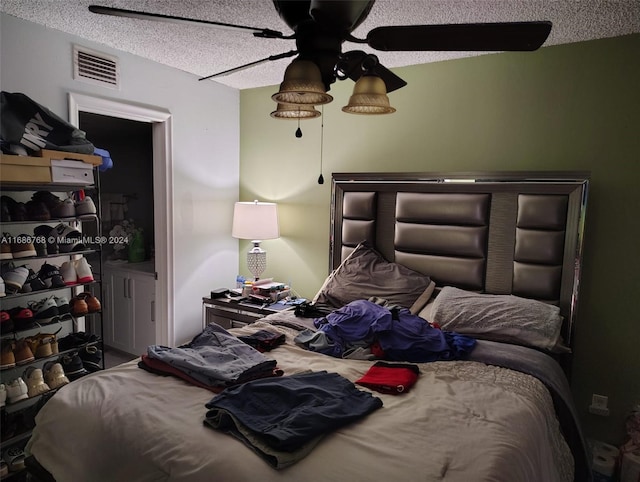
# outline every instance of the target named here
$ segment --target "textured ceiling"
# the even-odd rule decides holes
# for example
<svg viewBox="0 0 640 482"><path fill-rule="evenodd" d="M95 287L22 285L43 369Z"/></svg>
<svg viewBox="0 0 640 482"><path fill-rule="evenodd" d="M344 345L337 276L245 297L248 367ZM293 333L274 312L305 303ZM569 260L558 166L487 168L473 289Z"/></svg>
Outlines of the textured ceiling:
<svg viewBox="0 0 640 482"><path fill-rule="evenodd" d="M287 35L291 31L280 18L270 0L1 0L0 9L5 13L155 61L202 77L296 48L293 40L255 38L249 33L204 26L183 25L98 15L89 12L88 5L93 4L278 30ZM543 20L552 21L553 27L545 46L618 36L640 32L640 0L473 0L377 0L368 17L353 33L355 37L364 38L370 29L383 25L437 24ZM215 81L240 89L279 84L290 59L283 59L215 79ZM343 50L358 49L376 53L383 65L393 67L420 64L474 55L478 53L402 52L377 52L363 45L344 43Z"/></svg>

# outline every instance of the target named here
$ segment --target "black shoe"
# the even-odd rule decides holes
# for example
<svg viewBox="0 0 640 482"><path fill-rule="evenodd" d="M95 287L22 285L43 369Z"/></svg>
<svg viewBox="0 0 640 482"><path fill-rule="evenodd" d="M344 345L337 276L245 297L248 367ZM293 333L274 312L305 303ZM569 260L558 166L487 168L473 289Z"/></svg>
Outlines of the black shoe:
<svg viewBox="0 0 640 482"><path fill-rule="evenodd" d="M39 277L30 267L29 269L29 273L21 291L25 293L42 290L46 289L46 283L41 279Z"/></svg>
<svg viewBox="0 0 640 482"><path fill-rule="evenodd" d="M59 362L62 366L65 374L71 381L77 380L79 378L88 374L88 371L84 368L82 360L79 356L77 352L73 352L75 353L66 354L60 357Z"/></svg>
<svg viewBox="0 0 640 482"><path fill-rule="evenodd" d="M12 221L10 211L10 204L15 201L11 198L7 196L1 196L0 201L1 212L0 221L3 222L8 222Z"/></svg>
<svg viewBox="0 0 640 482"><path fill-rule="evenodd" d="M102 369L102 351L94 345L89 345L91 346L86 346L80 350L79 350L78 354L82 361L85 369L90 372L94 372Z"/></svg>
<svg viewBox="0 0 640 482"><path fill-rule="evenodd" d="M51 219L50 212L45 203L38 201L31 200L26 203L26 207L27 215L28 220L37 221L47 221Z"/></svg>
<svg viewBox="0 0 640 482"><path fill-rule="evenodd" d="M77 332L75 333L71 333L64 337L58 340L59 350L64 351L72 349L77 348L90 343L94 343L98 341L98 337L94 335L89 335L84 332Z"/></svg>
<svg viewBox="0 0 640 482"><path fill-rule="evenodd" d="M26 208L24 203L15 201L14 199L8 196L2 196L2 204L7 206L9 213L10 221L27 221L27 213ZM3 216L4 219L4 213Z"/></svg>
<svg viewBox="0 0 640 482"><path fill-rule="evenodd" d="M42 225L35 228L34 231L35 236L38 242L42 242L46 243L46 250L47 254L58 254L59 250L56 239L56 233L51 226L46 225ZM36 250L38 249L36 246Z"/></svg>
<svg viewBox="0 0 640 482"><path fill-rule="evenodd" d="M37 276L46 284L47 288L60 288L66 286L62 277L57 267L49 264L48 263L44 263L41 268Z"/></svg>

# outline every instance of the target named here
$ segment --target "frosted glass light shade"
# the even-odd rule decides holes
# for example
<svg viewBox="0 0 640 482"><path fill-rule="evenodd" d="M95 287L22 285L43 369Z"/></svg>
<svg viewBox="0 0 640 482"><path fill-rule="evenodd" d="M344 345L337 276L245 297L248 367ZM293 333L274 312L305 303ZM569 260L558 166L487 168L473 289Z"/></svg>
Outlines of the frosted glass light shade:
<svg viewBox="0 0 640 482"><path fill-rule="evenodd" d="M310 60L294 59L285 71L284 79L278 92L272 95L272 99L278 103L312 105L316 105L328 103L332 101L333 97L325 92L325 87L322 81L321 73L317 65Z"/></svg>
<svg viewBox="0 0 640 482"><path fill-rule="evenodd" d="M350 97L348 105L343 107L342 111L353 114L375 115L392 113L397 110L391 106L387 94L385 82L380 77L373 75L363 75L355 84L352 96Z"/></svg>

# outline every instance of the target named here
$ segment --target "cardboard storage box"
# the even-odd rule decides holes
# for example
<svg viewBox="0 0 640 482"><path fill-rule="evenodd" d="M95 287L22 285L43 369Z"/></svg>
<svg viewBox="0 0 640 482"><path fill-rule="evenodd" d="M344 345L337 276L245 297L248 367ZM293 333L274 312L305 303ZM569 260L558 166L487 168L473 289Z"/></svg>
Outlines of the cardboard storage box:
<svg viewBox="0 0 640 482"><path fill-rule="evenodd" d="M48 183L52 182L50 163L49 159L42 158L2 154L0 160L0 182L7 182L30 183Z"/></svg>
<svg viewBox="0 0 640 482"><path fill-rule="evenodd" d="M60 151L43 149L37 153L42 158L50 160L68 160L79 161L97 166L101 165L102 161L102 156L82 154L63 151Z"/></svg>
<svg viewBox="0 0 640 482"><path fill-rule="evenodd" d="M75 160L59 160L51 159L51 180L55 183L87 185L93 184L94 180L93 169L93 165Z"/></svg>

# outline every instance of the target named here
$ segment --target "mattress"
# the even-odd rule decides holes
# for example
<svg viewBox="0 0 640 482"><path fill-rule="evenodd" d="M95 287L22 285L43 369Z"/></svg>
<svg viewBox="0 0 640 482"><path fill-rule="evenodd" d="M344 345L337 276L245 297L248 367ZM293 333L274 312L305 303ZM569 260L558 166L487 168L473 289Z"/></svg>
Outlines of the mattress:
<svg viewBox="0 0 640 482"><path fill-rule="evenodd" d="M87 376L60 389L39 412L27 451L59 482L96 481L266 481L369 481L373 480L416 481L492 481L573 482L577 456L582 448L563 435L567 425L556 411L558 394L549 390L554 386L531 374L475 360L442 361L418 364L420 373L416 384L408 391L395 396L357 386L381 399L383 407L358 420L326 434L307 456L285 469L275 470L238 439L205 425L206 404L217 394L174 377L152 374L138 367L137 360ZM285 376L310 371L337 373L355 383L374 363L367 360L345 360L309 351L292 341L301 328L292 313L278 313L248 326L231 330L235 335L248 335L262 328L287 335L285 343L264 355L275 360ZM525 356L519 363L546 366L535 361L544 354L518 346L516 351L529 350L532 362ZM478 354L496 352L482 341L478 341ZM508 360L510 347L506 345L502 351Z"/></svg>

